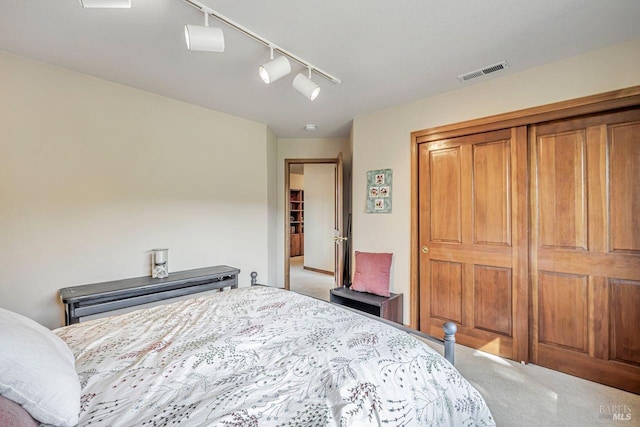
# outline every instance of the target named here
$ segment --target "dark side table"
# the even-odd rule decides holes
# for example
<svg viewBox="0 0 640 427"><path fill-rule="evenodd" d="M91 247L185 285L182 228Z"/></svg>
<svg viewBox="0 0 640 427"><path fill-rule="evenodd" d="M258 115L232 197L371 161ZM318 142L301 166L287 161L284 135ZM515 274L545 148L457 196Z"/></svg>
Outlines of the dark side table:
<svg viewBox="0 0 640 427"><path fill-rule="evenodd" d="M345 287L339 287L330 290L330 302L345 306L377 316L403 325L403 295L391 293L389 297L380 296L368 293L353 291Z"/></svg>

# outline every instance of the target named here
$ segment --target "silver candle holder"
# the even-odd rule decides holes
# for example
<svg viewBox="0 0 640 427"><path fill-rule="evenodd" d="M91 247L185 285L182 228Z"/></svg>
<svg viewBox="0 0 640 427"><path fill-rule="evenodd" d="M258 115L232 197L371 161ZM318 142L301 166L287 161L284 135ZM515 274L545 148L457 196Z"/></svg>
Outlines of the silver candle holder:
<svg viewBox="0 0 640 427"><path fill-rule="evenodd" d="M168 269L168 249L163 248L161 249L152 249L152 278L165 278L169 276Z"/></svg>

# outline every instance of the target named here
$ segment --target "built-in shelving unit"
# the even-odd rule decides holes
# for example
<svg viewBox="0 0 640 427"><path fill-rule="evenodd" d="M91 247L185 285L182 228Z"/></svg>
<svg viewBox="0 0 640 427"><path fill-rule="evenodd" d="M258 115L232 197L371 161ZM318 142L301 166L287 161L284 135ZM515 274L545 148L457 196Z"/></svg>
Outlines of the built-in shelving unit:
<svg viewBox="0 0 640 427"><path fill-rule="evenodd" d="M290 256L292 257L304 255L304 194L303 190L291 189L290 192L290 237Z"/></svg>

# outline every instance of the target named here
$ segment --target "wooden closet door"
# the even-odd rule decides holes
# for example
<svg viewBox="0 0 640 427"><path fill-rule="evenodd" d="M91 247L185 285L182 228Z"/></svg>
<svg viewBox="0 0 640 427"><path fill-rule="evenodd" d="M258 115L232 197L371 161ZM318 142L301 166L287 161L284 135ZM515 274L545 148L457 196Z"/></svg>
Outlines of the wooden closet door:
<svg viewBox="0 0 640 427"><path fill-rule="evenodd" d="M533 363L640 394L640 207L640 109L622 112L555 122L531 127L530 135L532 217L531 224L532 321L531 330Z"/></svg>
<svg viewBox="0 0 640 427"><path fill-rule="evenodd" d="M426 143L419 145L419 205L420 331L434 335L440 334L444 321L454 321L458 326L457 339L459 343L517 360L528 361L527 217L527 142L526 127L521 127Z"/></svg>

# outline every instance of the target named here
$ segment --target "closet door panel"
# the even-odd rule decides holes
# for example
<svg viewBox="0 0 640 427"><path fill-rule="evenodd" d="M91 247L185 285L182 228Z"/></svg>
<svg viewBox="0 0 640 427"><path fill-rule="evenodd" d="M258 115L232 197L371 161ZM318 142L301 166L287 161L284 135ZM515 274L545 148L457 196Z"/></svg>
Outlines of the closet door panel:
<svg viewBox="0 0 640 427"><path fill-rule="evenodd" d="M539 320L540 342L548 344L567 347L584 353L588 352L588 280L586 276L560 274L541 272L539 276L539 309L541 314Z"/></svg>
<svg viewBox="0 0 640 427"><path fill-rule="evenodd" d="M510 147L509 140L473 145L473 194L474 244L491 244L507 246L511 244L511 237L509 195L510 185L509 179L510 175Z"/></svg>
<svg viewBox="0 0 640 427"><path fill-rule="evenodd" d="M610 185L611 197L610 201L611 223L611 251L616 251L640 254L640 122L615 125L609 128L610 158Z"/></svg>
<svg viewBox="0 0 640 427"><path fill-rule="evenodd" d="M532 321L531 328L531 355L534 363L640 394L640 334L636 331L640 320L640 182L640 109L631 110L571 119L533 126L530 133L532 215L530 253Z"/></svg>
<svg viewBox="0 0 640 427"><path fill-rule="evenodd" d="M436 150L430 154L430 187L432 203L431 208L431 234L433 241L461 243L461 185L460 180L461 170L461 146L440 150Z"/></svg>
<svg viewBox="0 0 640 427"><path fill-rule="evenodd" d="M579 249L587 250L586 197L586 188L584 179L585 161L585 134L583 130L578 131L554 134L540 137L538 147L538 177L540 228L540 241L542 247Z"/></svg>
<svg viewBox="0 0 640 427"><path fill-rule="evenodd" d="M512 290L511 269L474 265L474 271L475 309L475 327L490 332L501 334L507 336L512 336Z"/></svg>
<svg viewBox="0 0 640 427"><path fill-rule="evenodd" d="M431 303L432 307L431 311L433 316L446 320L451 320L458 323L462 323L462 264L456 263L437 261L431 261L431 292L432 296Z"/></svg>
<svg viewBox="0 0 640 427"><path fill-rule="evenodd" d="M423 144L419 148L419 163L420 305L420 330L435 335L441 334L441 326L446 321L454 321L458 324L457 342L507 357L528 360L526 301L527 297L526 258L526 231L522 227L522 221L526 221L526 132L522 129L506 129L499 131L477 134ZM522 147L515 147L518 139Z"/></svg>
<svg viewBox="0 0 640 427"><path fill-rule="evenodd" d="M640 341L637 337L638 333L637 326L640 325L640 310L637 304L640 300L640 282L611 280L611 348L610 359L633 364L640 366Z"/></svg>

